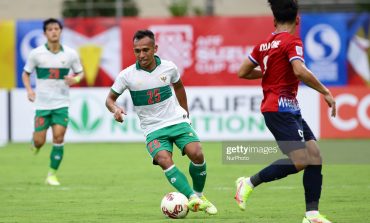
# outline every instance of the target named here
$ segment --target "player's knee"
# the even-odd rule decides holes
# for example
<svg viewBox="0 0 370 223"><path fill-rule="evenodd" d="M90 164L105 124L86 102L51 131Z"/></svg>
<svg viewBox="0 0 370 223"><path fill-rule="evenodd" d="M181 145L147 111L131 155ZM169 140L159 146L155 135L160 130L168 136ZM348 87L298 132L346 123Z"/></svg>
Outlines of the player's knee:
<svg viewBox="0 0 370 223"><path fill-rule="evenodd" d="M315 152L310 154L310 164L314 165L318 165L322 164L322 158L319 150L315 151Z"/></svg>
<svg viewBox="0 0 370 223"><path fill-rule="evenodd" d="M173 162L171 156L167 155L163 155L163 154L161 155L157 155L155 158L156 163L160 166L163 168L161 169L167 169L173 165Z"/></svg>
<svg viewBox="0 0 370 223"><path fill-rule="evenodd" d="M188 155L192 162L196 164L200 164L204 163L204 155L200 146L198 147L197 148L192 150Z"/></svg>
<svg viewBox="0 0 370 223"><path fill-rule="evenodd" d="M62 144L64 141L64 136L53 136L53 143L60 144Z"/></svg>
<svg viewBox="0 0 370 223"><path fill-rule="evenodd" d="M290 157L297 170L300 171L306 168L309 164L310 163L309 158L306 153L300 153L298 154L294 154L294 156Z"/></svg>
<svg viewBox="0 0 370 223"><path fill-rule="evenodd" d="M46 140L37 138L33 140L33 143L34 147L37 147L35 148L40 149L45 143L45 141Z"/></svg>

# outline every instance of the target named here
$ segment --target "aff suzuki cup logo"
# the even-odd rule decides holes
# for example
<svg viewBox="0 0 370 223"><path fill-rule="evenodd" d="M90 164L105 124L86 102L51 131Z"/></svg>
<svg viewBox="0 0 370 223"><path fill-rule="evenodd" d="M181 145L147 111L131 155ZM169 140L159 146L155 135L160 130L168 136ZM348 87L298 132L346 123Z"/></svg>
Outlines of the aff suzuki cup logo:
<svg viewBox="0 0 370 223"><path fill-rule="evenodd" d="M339 35L336 30L334 30L331 26L324 24L320 24L311 28L308 32L305 39L306 48L307 52L311 59L318 61L322 61L322 62L326 61L330 62L336 59L339 54L340 50L340 39Z"/></svg>
<svg viewBox="0 0 370 223"><path fill-rule="evenodd" d="M193 43L193 27L190 25L153 25L148 28L152 30L156 37L156 42L159 47L157 52L160 57L173 61L177 65L180 75L182 75L184 70L190 67L193 63L192 55Z"/></svg>
<svg viewBox="0 0 370 223"><path fill-rule="evenodd" d="M332 26L325 24L319 24L312 27L308 32L305 38L305 42L306 52L309 60L307 60L307 65L318 77L322 81L338 81L340 69L339 58L341 50L341 44L340 37L338 33Z"/></svg>

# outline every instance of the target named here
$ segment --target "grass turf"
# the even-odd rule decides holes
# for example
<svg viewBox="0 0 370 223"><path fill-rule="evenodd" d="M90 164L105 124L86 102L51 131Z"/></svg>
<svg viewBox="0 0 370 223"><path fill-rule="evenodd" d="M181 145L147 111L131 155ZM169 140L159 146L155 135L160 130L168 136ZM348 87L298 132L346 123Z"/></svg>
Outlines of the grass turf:
<svg viewBox="0 0 370 223"><path fill-rule="evenodd" d="M53 187L44 185L44 180L48 169L50 145L46 145L36 157L30 153L28 144L12 144L0 149L0 223L73 222L79 223L84 222L92 223L110 222L174 222L163 217L160 208L160 201L166 193L174 190L168 183L159 167L152 165L143 143L114 143L78 144L66 143L65 154L58 176L63 186ZM302 173L290 176L284 179L259 186L253 193L244 212L239 210L233 198L235 191L234 180L241 175L249 176L260 170L265 165L227 165L222 163L221 143L202 143L207 162L208 176L205 190L206 196L218 207L219 215L209 216L203 213L190 213L180 222L249 222L258 223L301 222L304 212L304 193L302 183ZM368 222L370 210L369 202L370 196L370 165L338 165L330 164L323 167L324 182L320 210L334 222ZM338 147L363 147L370 151L369 140L320 141L321 148ZM176 149L174 156L175 163L188 177L191 182L188 172L188 159L179 155Z"/></svg>

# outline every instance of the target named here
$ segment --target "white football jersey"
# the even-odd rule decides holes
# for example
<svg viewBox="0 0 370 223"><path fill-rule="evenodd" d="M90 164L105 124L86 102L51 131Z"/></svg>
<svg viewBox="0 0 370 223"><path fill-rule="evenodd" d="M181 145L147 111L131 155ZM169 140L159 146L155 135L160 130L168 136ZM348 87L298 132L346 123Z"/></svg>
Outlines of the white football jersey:
<svg viewBox="0 0 370 223"><path fill-rule="evenodd" d="M187 112L177 103L175 95L172 93L171 84L179 81L180 75L176 66L172 61L162 60L159 57L155 56L157 67L151 72L141 69L138 63L131 65L119 73L111 89L115 94L120 95L127 89L129 90L134 106L134 108L140 120L141 128L143 129L145 136L154 131L165 127L183 122L190 122L187 116Z"/></svg>
<svg viewBox="0 0 370 223"><path fill-rule="evenodd" d="M35 69L36 73L36 92L35 107L40 110L55 109L69 106L69 86L64 82L64 77L69 74L71 68L74 73L79 73L83 71L83 69L76 51L66 46L61 46L61 50L57 53L53 53L48 49L47 44L38 47L32 50L29 55L24 70L25 72L32 73Z"/></svg>

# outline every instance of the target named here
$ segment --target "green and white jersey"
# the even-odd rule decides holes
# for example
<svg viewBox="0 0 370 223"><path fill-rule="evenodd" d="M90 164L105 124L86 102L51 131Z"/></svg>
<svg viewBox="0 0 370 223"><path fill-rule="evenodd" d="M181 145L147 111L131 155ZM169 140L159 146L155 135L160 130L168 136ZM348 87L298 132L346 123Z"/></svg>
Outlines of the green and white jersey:
<svg viewBox="0 0 370 223"><path fill-rule="evenodd" d="M69 86L65 83L64 78L70 71L71 68L75 74L83 71L83 69L76 51L66 46L61 46L61 50L57 53L54 53L49 50L47 44L38 47L32 50L29 55L24 70L26 73L31 73L36 69L36 92L35 107L39 110L44 110L55 109L69 106Z"/></svg>
<svg viewBox="0 0 370 223"><path fill-rule="evenodd" d="M172 61L162 60L155 55L156 67L153 71L148 71L141 69L139 63L134 64L121 71L117 77L111 89L113 93L120 95L127 89L129 90L134 106L135 111L140 119L141 128L143 129L145 136L154 131L165 127L183 122L190 122L187 116L187 112L178 104L175 96L172 92L170 85L179 81L180 75L176 66Z"/></svg>

